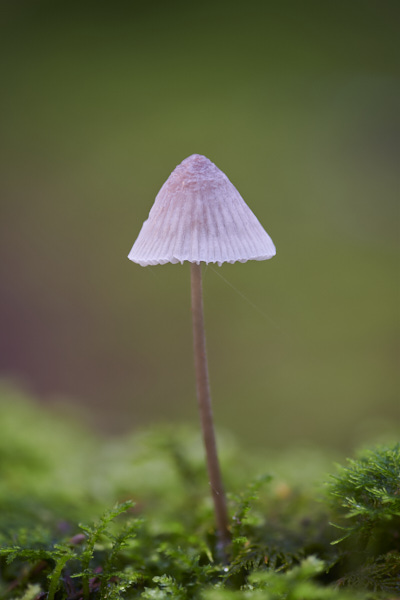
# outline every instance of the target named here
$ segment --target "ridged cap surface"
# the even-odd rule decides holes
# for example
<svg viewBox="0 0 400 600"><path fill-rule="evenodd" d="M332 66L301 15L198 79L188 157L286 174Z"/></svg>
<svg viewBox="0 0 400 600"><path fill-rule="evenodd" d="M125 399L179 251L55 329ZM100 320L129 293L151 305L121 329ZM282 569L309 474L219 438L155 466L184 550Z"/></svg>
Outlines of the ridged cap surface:
<svg viewBox="0 0 400 600"><path fill-rule="evenodd" d="M245 262L249 260L263 260L271 258L276 254L276 249L271 239L225 174L204 156L195 154L187 158L175 168L158 193L153 206L127 258L143 266L169 263L182 263L186 261L197 263L224 263Z"/></svg>

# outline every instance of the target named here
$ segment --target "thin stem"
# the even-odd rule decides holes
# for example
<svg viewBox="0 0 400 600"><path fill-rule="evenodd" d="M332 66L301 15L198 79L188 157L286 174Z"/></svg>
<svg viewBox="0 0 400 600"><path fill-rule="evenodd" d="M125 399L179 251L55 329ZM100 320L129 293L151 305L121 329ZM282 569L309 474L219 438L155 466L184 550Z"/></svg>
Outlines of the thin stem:
<svg viewBox="0 0 400 600"><path fill-rule="evenodd" d="M193 336L197 391L197 395L200 413L203 437L206 453L207 465L215 511L221 556L226 555L225 549L230 542L230 536L228 528L228 519L225 494L223 486L217 451L211 403L205 338L203 306L201 264L191 263L191 289Z"/></svg>

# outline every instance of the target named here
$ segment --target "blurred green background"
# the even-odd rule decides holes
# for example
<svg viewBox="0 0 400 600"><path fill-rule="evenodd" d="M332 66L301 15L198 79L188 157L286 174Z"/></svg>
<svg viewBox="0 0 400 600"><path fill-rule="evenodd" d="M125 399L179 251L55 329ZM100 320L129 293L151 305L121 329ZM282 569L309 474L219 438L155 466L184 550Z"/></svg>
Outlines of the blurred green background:
<svg viewBox="0 0 400 600"><path fill-rule="evenodd" d="M207 155L230 178L276 243L277 257L266 262L208 267L204 273L206 319L214 410L218 426L234 432L246 445L281 447L306 443L347 450L367 438L393 434L400 420L398 377L398 203L400 152L400 58L398 2L349 1L329 2L118 2L41 2L16 0L2 3L0 20L1 125L0 232L0 375L29 389L46 402L86 406L92 424L112 433L159 422L197 421L192 355L189 265L140 268L126 258L159 189L174 167L193 152Z"/></svg>

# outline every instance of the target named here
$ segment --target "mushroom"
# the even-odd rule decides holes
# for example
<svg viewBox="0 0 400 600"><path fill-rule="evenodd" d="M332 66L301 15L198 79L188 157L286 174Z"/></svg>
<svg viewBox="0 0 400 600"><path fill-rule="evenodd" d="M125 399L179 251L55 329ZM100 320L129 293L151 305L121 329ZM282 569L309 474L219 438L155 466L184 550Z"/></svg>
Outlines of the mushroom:
<svg viewBox="0 0 400 600"><path fill-rule="evenodd" d="M226 175L204 156L195 154L187 158L175 168L159 192L149 214L129 254L129 259L143 266L187 261L191 263L191 294L194 352L198 401L209 476L216 518L220 556L224 557L230 538L226 501L218 459L211 404L204 327L201 263L216 263L220 266L225 262L231 263L270 259L276 254L274 243Z"/></svg>

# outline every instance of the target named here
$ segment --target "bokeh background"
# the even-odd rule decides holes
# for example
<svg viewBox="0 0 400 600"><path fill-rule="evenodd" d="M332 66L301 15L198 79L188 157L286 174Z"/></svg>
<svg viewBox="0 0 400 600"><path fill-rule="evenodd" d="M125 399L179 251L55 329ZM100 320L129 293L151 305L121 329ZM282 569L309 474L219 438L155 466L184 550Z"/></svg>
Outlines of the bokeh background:
<svg viewBox="0 0 400 600"><path fill-rule="evenodd" d="M400 81L399 3L394 1L282 2L257 1L241 2L48 2L16 0L2 3L0 32L1 118L0 241L0 376L34 393L43 402L73 406L93 425L111 434L160 422L197 422L192 354L189 267L177 265L141 268L126 258L158 191L173 168L191 153L205 154L227 174L274 240L278 255L271 261L206 268L204 275L206 319L214 410L218 427L234 432L245 445L281 448L306 443L346 450L368 438L392 435L399 423L398 340Z"/></svg>

